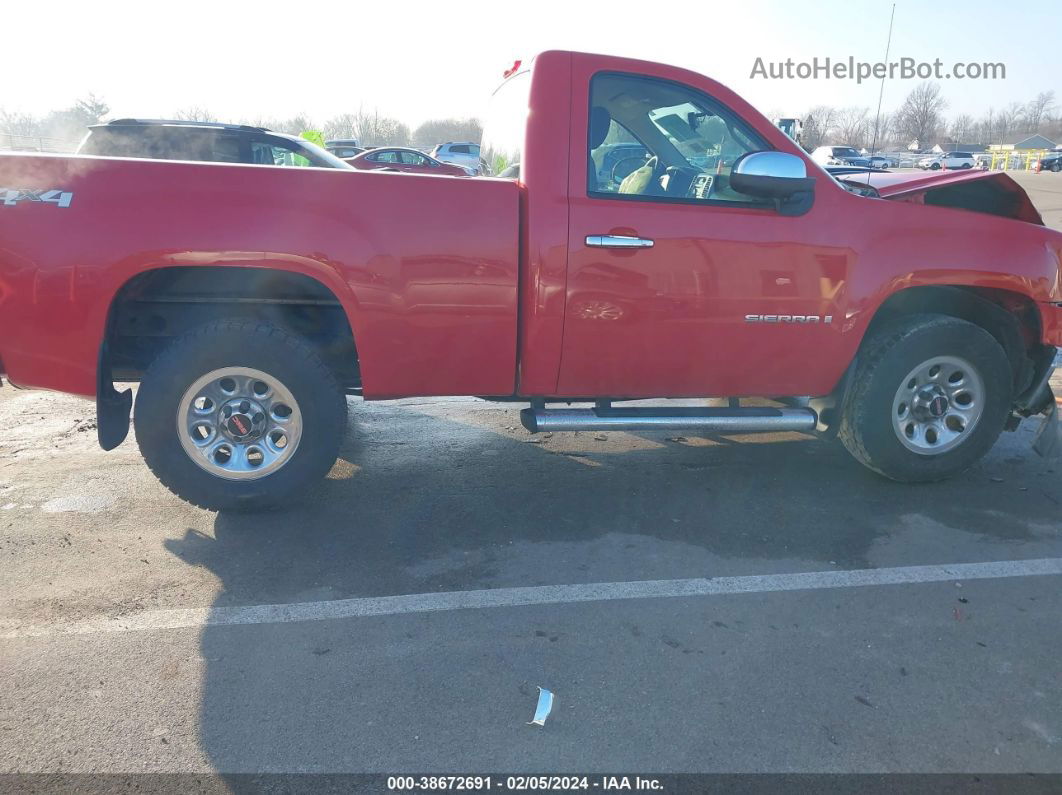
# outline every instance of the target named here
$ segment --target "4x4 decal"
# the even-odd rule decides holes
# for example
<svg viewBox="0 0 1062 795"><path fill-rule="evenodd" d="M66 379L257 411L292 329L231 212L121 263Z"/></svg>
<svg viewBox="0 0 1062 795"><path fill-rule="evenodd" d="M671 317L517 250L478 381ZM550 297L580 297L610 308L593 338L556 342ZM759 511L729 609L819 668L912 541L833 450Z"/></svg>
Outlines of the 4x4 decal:
<svg viewBox="0 0 1062 795"><path fill-rule="evenodd" d="M73 193L56 189L48 190L27 190L11 188L0 188L0 206L15 206L20 202L26 202L48 204L53 204L61 208L68 208L73 200Z"/></svg>

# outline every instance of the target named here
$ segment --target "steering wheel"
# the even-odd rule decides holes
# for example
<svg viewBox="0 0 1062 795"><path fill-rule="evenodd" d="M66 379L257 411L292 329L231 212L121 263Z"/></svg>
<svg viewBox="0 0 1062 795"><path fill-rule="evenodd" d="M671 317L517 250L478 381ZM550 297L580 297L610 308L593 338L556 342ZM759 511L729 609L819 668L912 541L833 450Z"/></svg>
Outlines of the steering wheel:
<svg viewBox="0 0 1062 795"><path fill-rule="evenodd" d="M624 179L639 168L644 167L647 162L644 156L629 156L618 160L613 167L610 175L611 181L617 185L621 184Z"/></svg>

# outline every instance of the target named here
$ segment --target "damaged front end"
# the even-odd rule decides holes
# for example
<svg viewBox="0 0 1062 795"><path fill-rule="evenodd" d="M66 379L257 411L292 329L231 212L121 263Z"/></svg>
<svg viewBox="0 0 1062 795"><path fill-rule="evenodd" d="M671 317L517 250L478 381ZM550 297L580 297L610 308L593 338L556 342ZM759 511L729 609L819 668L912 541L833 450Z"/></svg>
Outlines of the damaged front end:
<svg viewBox="0 0 1062 795"><path fill-rule="evenodd" d="M1043 226L1042 217L1023 188L1006 173L963 170L951 172L914 173L882 172L837 177L850 191L879 198L924 205L960 209L1023 221Z"/></svg>

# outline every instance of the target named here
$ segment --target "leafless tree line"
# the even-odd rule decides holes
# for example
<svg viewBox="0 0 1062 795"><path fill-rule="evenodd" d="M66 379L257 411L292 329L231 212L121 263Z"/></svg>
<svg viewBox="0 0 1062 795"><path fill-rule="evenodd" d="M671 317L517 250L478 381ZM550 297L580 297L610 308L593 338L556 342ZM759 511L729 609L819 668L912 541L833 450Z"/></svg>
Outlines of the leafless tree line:
<svg viewBox="0 0 1062 795"><path fill-rule="evenodd" d="M398 119L381 114L378 110L359 107L356 111L341 114L320 122L303 113L288 118L262 117L230 120L235 123L248 124L295 135L308 130L320 130L327 139L354 138L364 145L402 145L426 149L445 141L479 141L483 126L476 118L453 118L428 120L413 129ZM91 94L68 108L40 116L11 112L0 108L0 132L24 137L77 141L84 135L86 126L98 123L108 117L111 108L101 99ZM208 122L229 121L201 105L191 105L174 111L171 118L178 120Z"/></svg>
<svg viewBox="0 0 1062 795"><path fill-rule="evenodd" d="M989 108L979 119L965 113L949 118L944 114L948 104L938 83L926 81L912 89L898 108L879 117L868 107L839 107L820 105L811 108L804 114L802 143L810 149L825 144L847 144L858 148L903 149L916 142L920 148L926 149L938 143L998 143L1015 134L1038 133L1056 142L1062 142L1062 117L1053 91L1044 91L1025 103L1013 102L1002 108Z"/></svg>
<svg viewBox="0 0 1062 795"><path fill-rule="evenodd" d="M860 148L893 149L905 148L914 142L924 149L936 143L997 143L1016 133L1038 133L1056 142L1062 141L1062 116L1053 90L1041 92L1028 102L1013 102L1002 108L989 108L979 119L967 114L945 117L947 102L938 83L923 82L911 90L897 110L876 116L869 107L817 105L803 114L803 144L810 149L823 144L846 144ZM326 138L354 138L364 145L403 145L426 149L445 141L480 140L483 125L475 118L430 119L411 130L407 123L360 106L356 111L338 115L320 122L303 113L287 118L260 117L235 121L293 134L320 129ZM39 116L0 110L0 133L74 141L82 138L86 126L100 122L111 112L105 101L91 93L69 107ZM174 119L213 122L221 120L219 116L203 106L191 105L173 112Z"/></svg>
<svg viewBox="0 0 1062 795"><path fill-rule="evenodd" d="M100 98L91 93L67 108L50 112L42 116L13 112L0 108L0 133L8 133L12 135L73 141L79 140L85 133L85 129L88 125L97 123L106 117L110 110L109 106Z"/></svg>

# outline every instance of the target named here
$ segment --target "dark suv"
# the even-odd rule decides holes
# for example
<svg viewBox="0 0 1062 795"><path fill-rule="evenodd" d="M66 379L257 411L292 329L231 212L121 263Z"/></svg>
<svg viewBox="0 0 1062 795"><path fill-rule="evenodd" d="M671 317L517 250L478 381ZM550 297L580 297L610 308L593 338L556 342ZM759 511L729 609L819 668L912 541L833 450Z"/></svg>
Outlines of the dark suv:
<svg viewBox="0 0 1062 795"><path fill-rule="evenodd" d="M120 119L89 127L89 132L77 149L78 154L170 160L183 160L285 166L307 166L329 168L352 169L349 165L325 150L304 139L259 127L189 121Z"/></svg>
<svg viewBox="0 0 1062 795"><path fill-rule="evenodd" d="M1039 166L1041 171L1051 171L1058 172L1062 171L1062 151L1048 152L1045 156L1039 159Z"/></svg>

